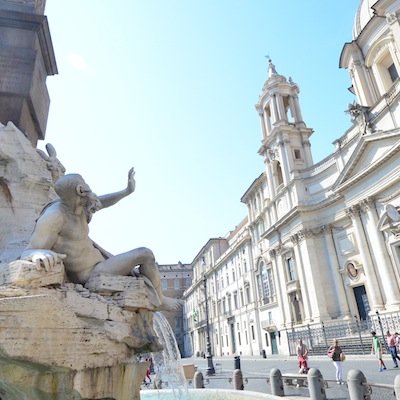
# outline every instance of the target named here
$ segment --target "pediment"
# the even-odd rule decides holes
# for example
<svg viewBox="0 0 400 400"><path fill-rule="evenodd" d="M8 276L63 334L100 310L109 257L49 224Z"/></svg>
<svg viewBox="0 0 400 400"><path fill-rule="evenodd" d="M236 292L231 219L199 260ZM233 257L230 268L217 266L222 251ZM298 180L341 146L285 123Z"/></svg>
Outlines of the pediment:
<svg viewBox="0 0 400 400"><path fill-rule="evenodd" d="M381 132L364 136L360 140L350 158L333 186L333 190L341 189L361 179L366 175L371 172L399 152L400 148L400 132L396 131L397 132L389 134L386 132Z"/></svg>

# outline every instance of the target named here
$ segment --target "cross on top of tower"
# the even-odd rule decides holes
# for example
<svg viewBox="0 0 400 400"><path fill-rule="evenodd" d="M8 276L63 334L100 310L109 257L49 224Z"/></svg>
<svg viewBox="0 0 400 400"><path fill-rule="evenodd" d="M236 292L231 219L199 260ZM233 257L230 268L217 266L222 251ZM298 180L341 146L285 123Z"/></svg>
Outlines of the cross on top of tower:
<svg viewBox="0 0 400 400"><path fill-rule="evenodd" d="M278 75L277 70L276 72L275 66L272 62L272 60L269 55L266 55L265 58L267 58L269 63L268 70L268 76L270 77L274 75Z"/></svg>

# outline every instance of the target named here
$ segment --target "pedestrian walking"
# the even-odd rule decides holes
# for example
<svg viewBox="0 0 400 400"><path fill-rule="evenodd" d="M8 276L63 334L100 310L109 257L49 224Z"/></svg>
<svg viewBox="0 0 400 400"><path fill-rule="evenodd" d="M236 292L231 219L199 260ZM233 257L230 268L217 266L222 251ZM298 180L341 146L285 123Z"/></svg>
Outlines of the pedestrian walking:
<svg viewBox="0 0 400 400"><path fill-rule="evenodd" d="M382 344L379 338L379 337L376 336L376 332L372 331L371 333L372 337L372 341L371 354L374 352L378 360L379 367L379 371L381 372L387 369L383 361L382 356Z"/></svg>
<svg viewBox="0 0 400 400"><path fill-rule="evenodd" d="M337 384L343 384L342 377L342 362L344 359L344 355L340 346L339 347L339 343L338 339L334 339L333 342L332 346L329 347L328 352L328 356L331 357L336 370L336 378Z"/></svg>
<svg viewBox="0 0 400 400"><path fill-rule="evenodd" d="M387 331L387 344L394 363L395 364L394 368L398 368L398 364L397 360L400 360L400 358L397 354L396 338L397 337L389 332L391 331Z"/></svg>
<svg viewBox="0 0 400 400"><path fill-rule="evenodd" d="M297 349L296 347L296 352L298 360L298 365L300 370L304 370L305 368L308 372L308 366L307 362L308 354L308 350L307 345L303 344L302 339L299 339Z"/></svg>
<svg viewBox="0 0 400 400"><path fill-rule="evenodd" d="M399 332L395 332L396 346L396 350L398 355L400 352L400 337L398 333Z"/></svg>

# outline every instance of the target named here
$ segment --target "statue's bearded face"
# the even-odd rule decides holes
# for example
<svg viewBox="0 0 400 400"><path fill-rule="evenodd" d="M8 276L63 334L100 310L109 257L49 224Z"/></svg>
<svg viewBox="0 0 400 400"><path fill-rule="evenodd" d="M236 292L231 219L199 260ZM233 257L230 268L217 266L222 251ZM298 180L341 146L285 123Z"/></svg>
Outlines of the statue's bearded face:
<svg viewBox="0 0 400 400"><path fill-rule="evenodd" d="M87 217L89 223L91 219L93 214L101 208L101 203L96 194L92 192L90 188L88 186L88 190L85 190L85 192L86 196L84 197L85 201L84 206L85 213Z"/></svg>

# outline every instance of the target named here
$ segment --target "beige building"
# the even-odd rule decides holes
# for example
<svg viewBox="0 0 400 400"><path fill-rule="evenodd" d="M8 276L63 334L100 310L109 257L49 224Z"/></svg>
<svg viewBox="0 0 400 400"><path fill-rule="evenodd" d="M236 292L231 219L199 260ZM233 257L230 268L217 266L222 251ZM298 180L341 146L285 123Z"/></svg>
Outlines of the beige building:
<svg viewBox="0 0 400 400"><path fill-rule="evenodd" d="M352 84L350 88L356 98L348 109L351 127L334 142L334 152L318 163L313 163L309 139L313 132L303 120L299 96L300 88L295 82L280 75L270 60L268 75L256 107L261 123L261 145L258 153L265 161L265 170L250 186L241 199L248 209L248 219L230 236L224 239L225 248L215 258L211 256L213 245L208 243L193 261L194 275L193 286L184 294L187 301L185 339L191 346L194 354L204 349L204 325L193 321L193 310L202 313L201 280L204 273L207 279L210 308L211 343L213 355L270 353L289 353L288 333L296 328L334 321L366 320L378 311L381 315L398 312L400 307L400 157L400 79L400 0L362 0L355 18L352 40L344 44L339 67L348 69ZM243 292L243 301L234 301L234 286L239 300ZM250 270L244 274L244 259ZM239 263L242 273L236 273ZM229 288L225 287L229 275Z"/></svg>
<svg viewBox="0 0 400 400"><path fill-rule="evenodd" d="M167 296L172 298L181 299L185 290L191 286L192 282L192 276L193 272L190 264L184 264L179 262L176 264L167 264L159 265L160 276L163 293ZM182 309L174 311L163 312L171 327L174 333L179 349L182 354L185 352L184 348L183 325L183 318Z"/></svg>

